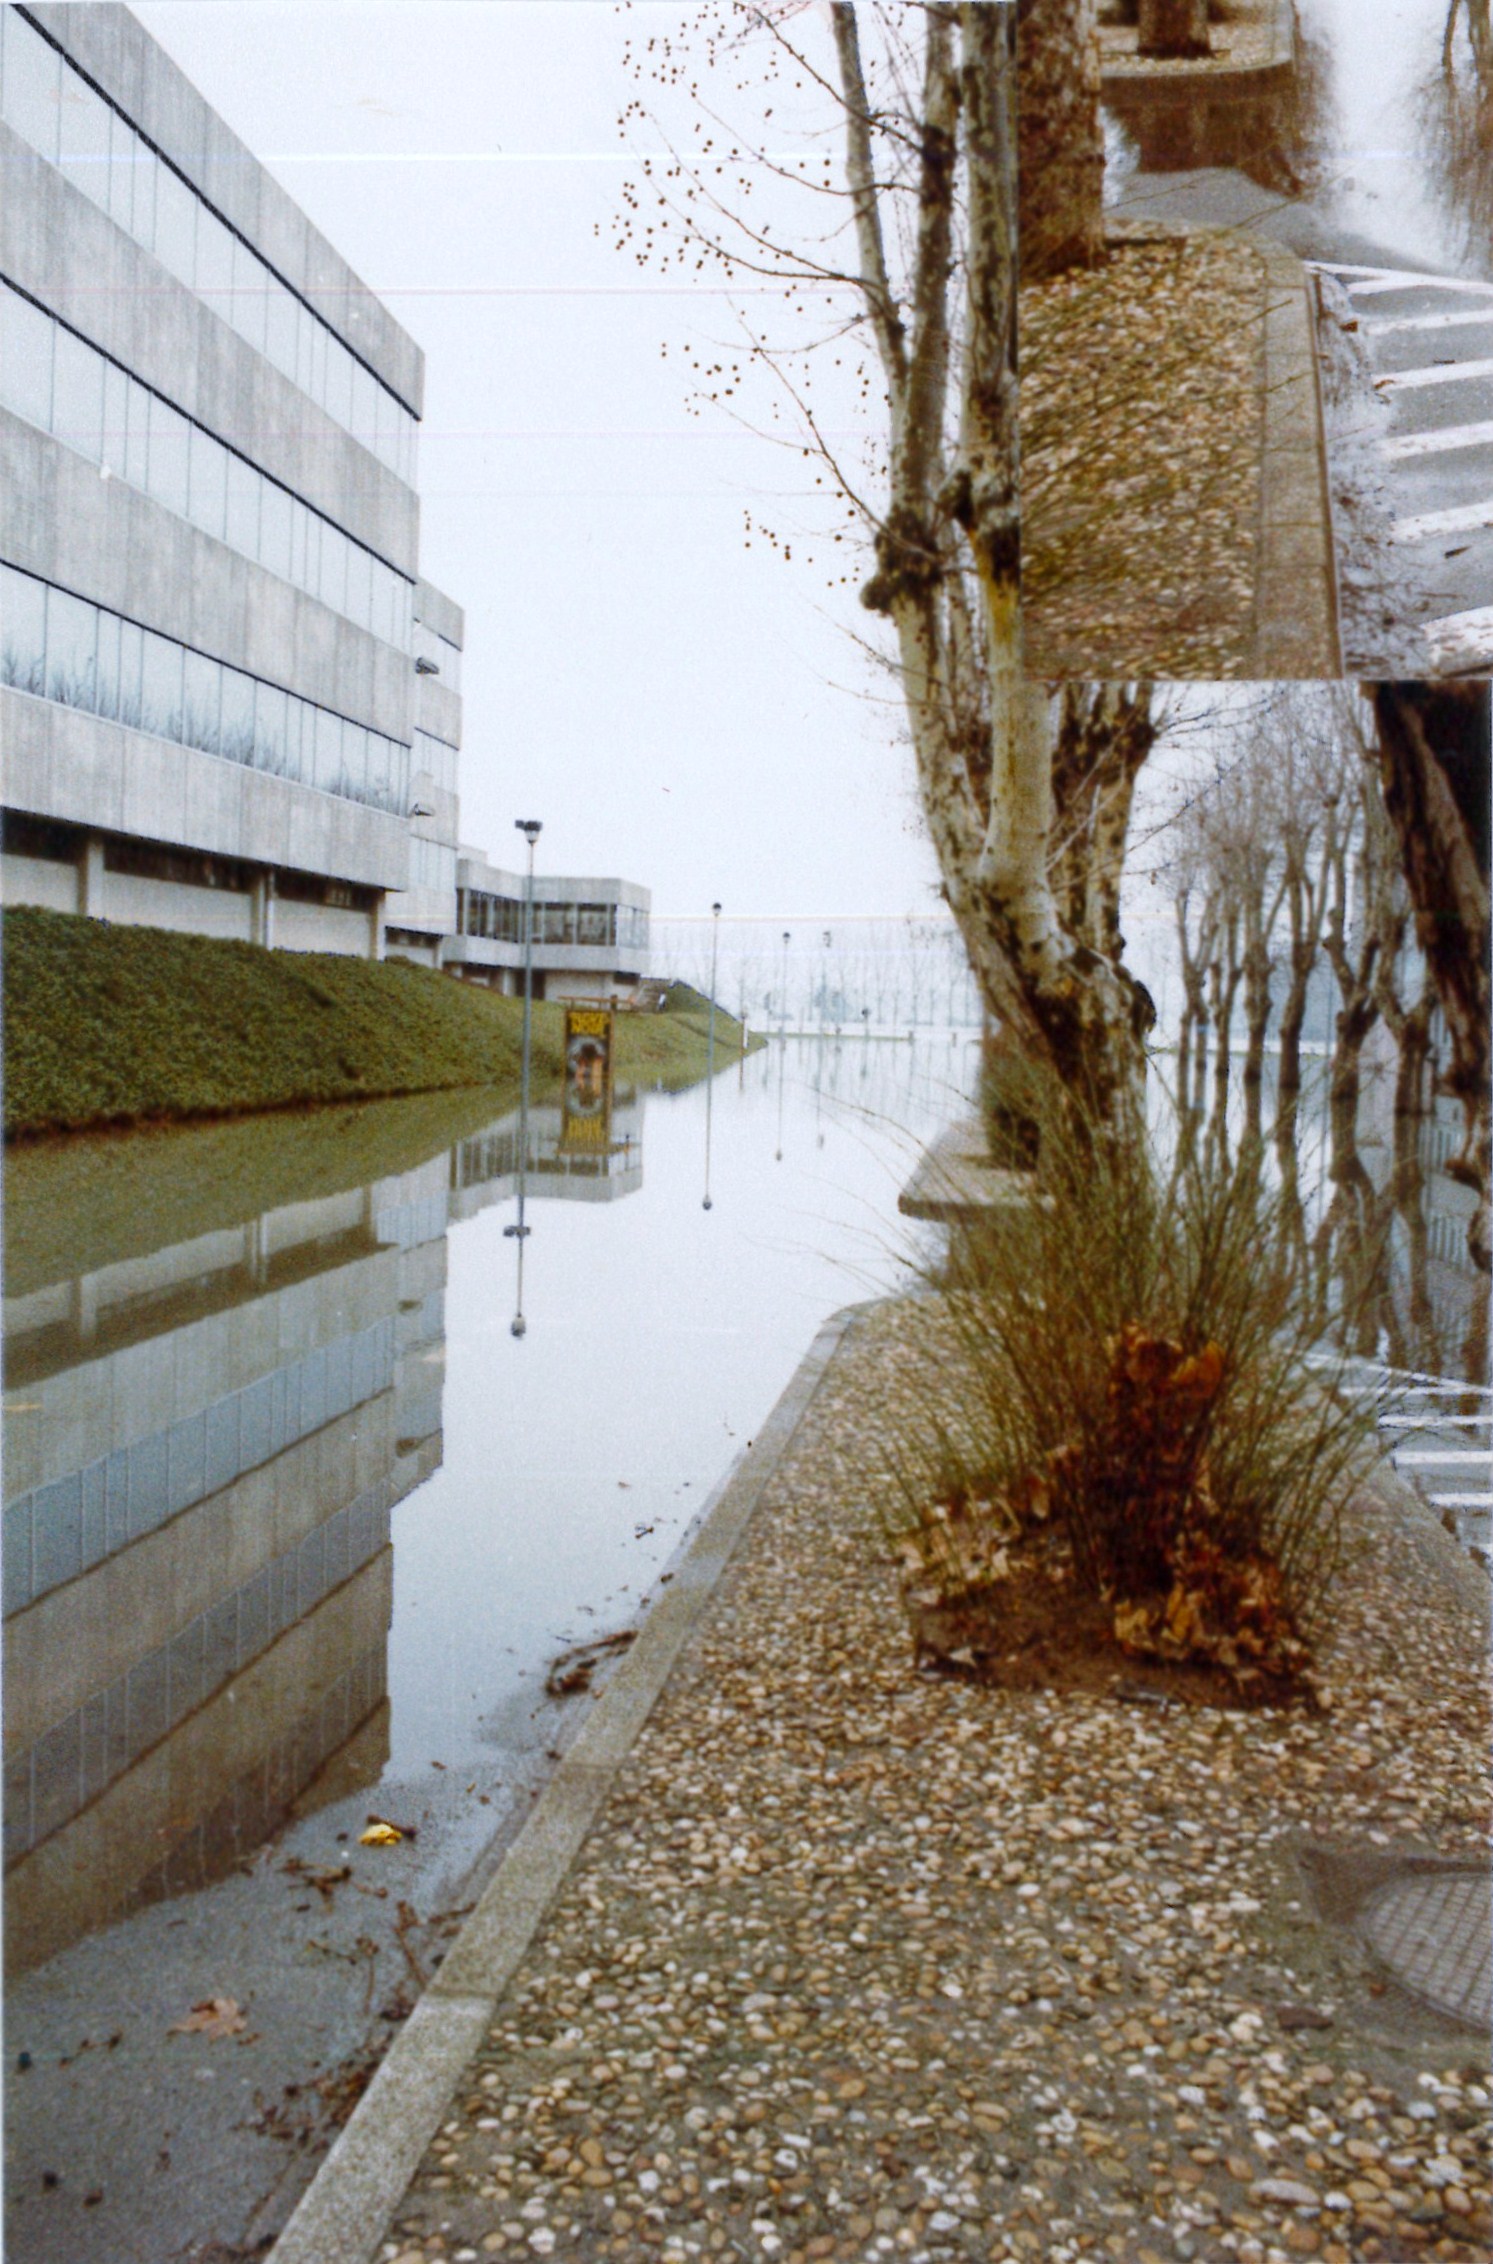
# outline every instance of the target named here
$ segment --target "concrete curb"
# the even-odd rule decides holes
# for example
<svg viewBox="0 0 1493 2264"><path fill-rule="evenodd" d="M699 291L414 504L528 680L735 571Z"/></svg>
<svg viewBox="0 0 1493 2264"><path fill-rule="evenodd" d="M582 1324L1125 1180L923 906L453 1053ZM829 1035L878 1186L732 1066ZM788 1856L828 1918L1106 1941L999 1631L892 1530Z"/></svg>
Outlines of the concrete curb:
<svg viewBox="0 0 1493 2264"><path fill-rule="evenodd" d="M604 1688L432 1981L274 2245L275 2264L369 2264L491 2020L497 2004L536 1934L686 1643L700 1623L722 1576L859 1308L852 1306L826 1321L753 1443L704 1506L670 1581L648 1613L638 1637Z"/></svg>
<svg viewBox="0 0 1493 2264"><path fill-rule="evenodd" d="M1277 247L1260 245L1265 264L1262 459L1257 561L1255 633L1250 674L1256 680L1335 677L1341 674L1334 555L1326 479L1325 435L1319 389L1310 278L1299 258Z"/></svg>

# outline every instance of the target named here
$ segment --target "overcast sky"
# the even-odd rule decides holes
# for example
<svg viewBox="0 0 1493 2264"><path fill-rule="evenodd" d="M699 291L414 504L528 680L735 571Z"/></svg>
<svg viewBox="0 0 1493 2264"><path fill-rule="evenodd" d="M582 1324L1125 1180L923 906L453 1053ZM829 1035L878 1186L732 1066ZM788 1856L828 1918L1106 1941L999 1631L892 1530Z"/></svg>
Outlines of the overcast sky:
<svg viewBox="0 0 1493 2264"><path fill-rule="evenodd" d="M744 539L744 510L753 504L791 528L806 479L800 461L712 413L691 417L681 346L686 337L729 339L732 318L720 298L664 292L613 246L612 220L627 167L617 114L637 90L621 69L628 30L676 30L686 11L669 5L620 13L602 0L419 0L419 4L166 0L137 7L138 17L426 351L426 412L420 443L423 571L466 608L462 836L507 864L517 862L516 817L543 820L542 868L627 876L653 888L656 910L830 913L928 911L936 872L916 817L909 756L887 711L856 696L868 679L845 631L869 624L850 593Z"/></svg>

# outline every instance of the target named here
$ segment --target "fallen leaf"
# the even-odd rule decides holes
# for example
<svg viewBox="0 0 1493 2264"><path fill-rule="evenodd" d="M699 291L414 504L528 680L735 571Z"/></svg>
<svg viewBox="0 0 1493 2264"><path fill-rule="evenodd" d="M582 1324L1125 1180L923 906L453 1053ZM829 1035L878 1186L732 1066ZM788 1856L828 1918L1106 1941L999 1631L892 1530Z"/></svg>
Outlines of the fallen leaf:
<svg viewBox="0 0 1493 2264"><path fill-rule="evenodd" d="M374 1822L359 1835L359 1842L363 1845L391 1845L400 1843L405 1836L398 1828L384 1822Z"/></svg>
<svg viewBox="0 0 1493 2264"><path fill-rule="evenodd" d="M219 1997L199 2002L183 2019L171 2025L167 2033L195 2033L211 2039L219 2039L240 2033L246 2026L246 2016L236 2001L230 1997Z"/></svg>

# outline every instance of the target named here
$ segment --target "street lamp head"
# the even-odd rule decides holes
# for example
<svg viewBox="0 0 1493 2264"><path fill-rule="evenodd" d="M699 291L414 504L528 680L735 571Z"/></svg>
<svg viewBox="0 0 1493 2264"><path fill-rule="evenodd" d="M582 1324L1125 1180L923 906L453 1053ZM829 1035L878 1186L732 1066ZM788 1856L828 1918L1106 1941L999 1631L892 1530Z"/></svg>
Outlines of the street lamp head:
<svg viewBox="0 0 1493 2264"><path fill-rule="evenodd" d="M542 829L542 821L526 820L516 820L515 825L516 829L522 832L532 847Z"/></svg>
<svg viewBox="0 0 1493 2264"><path fill-rule="evenodd" d="M717 917L720 915L722 908L720 902L713 902L711 908L712 914Z"/></svg>

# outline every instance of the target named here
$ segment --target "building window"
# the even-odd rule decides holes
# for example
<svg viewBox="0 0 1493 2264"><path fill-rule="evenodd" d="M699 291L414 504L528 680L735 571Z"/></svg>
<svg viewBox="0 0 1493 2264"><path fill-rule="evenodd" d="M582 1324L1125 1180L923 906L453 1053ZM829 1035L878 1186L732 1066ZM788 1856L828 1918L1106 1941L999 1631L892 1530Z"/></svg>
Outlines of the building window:
<svg viewBox="0 0 1493 2264"><path fill-rule="evenodd" d="M0 564L1 683L366 804L403 815L408 808L409 747L169 639L11 566Z"/></svg>
<svg viewBox="0 0 1493 2264"><path fill-rule="evenodd" d="M0 280L0 402L190 522L340 612L384 641L410 649L414 583L267 476L9 284Z"/></svg>
<svg viewBox="0 0 1493 2264"><path fill-rule="evenodd" d="M410 486L415 476L415 417L195 190L57 48L13 7L0 8L0 113L7 124L234 328Z"/></svg>

